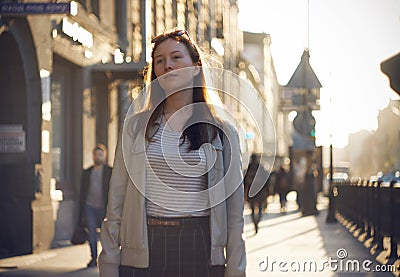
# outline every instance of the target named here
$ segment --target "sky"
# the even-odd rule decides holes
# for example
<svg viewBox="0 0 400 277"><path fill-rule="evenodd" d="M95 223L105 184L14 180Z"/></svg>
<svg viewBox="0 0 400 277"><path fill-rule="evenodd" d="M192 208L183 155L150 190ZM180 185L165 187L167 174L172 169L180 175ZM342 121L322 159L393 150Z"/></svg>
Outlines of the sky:
<svg viewBox="0 0 400 277"><path fill-rule="evenodd" d="M286 85L300 61L301 56L305 48L309 48L310 58L310 63L322 85L321 92L321 110L314 113L317 122L316 127L316 144L327 146L331 143L336 147L343 147L348 144L348 134L363 130L375 130L377 126L377 118L379 111L387 106L390 99L398 99L398 95L390 88L387 76L381 72L380 67L381 62L400 52L400 0L239 0L239 26L242 31L263 32L271 35L271 51L279 83Z"/></svg>

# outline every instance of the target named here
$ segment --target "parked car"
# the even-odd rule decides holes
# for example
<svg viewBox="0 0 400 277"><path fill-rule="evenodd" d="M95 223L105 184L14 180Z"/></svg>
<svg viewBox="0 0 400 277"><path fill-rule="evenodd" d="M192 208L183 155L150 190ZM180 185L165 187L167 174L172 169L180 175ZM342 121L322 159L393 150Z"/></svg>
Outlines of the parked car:
<svg viewBox="0 0 400 277"><path fill-rule="evenodd" d="M392 172L391 172L384 174L382 172L378 172L377 175L377 181L382 181L384 183L389 183L393 180L394 180L398 183L400 183L400 171L394 171Z"/></svg>

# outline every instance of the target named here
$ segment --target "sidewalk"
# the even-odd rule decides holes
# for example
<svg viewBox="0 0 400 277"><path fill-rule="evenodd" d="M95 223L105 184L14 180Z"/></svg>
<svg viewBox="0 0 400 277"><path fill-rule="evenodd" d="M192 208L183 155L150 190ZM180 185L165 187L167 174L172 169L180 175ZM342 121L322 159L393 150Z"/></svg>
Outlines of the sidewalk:
<svg viewBox="0 0 400 277"><path fill-rule="evenodd" d="M90 259L90 252L88 243L83 245L71 246L49 250L41 253L3 259L0 260L0 276L32 276L36 277L47 276L85 277L94 276L98 276L98 268L86 268L86 265Z"/></svg>
<svg viewBox="0 0 400 277"><path fill-rule="evenodd" d="M318 206L319 215L302 217L301 213L296 210L297 206L294 201L289 201L287 213L282 215L279 210L279 203L277 199L268 205L267 211L259 225L259 232L255 236L250 217L250 210L245 209L245 216L246 224L245 228L247 260L247 276L344 276L395 276L390 272L367 272L361 268L363 261L371 260L369 267L372 271L379 265L362 243L357 240L341 223L326 224L328 198L320 198ZM332 267L337 270L330 270L328 262L330 258ZM358 263L360 270L355 270Z"/></svg>
<svg viewBox="0 0 400 277"><path fill-rule="evenodd" d="M367 260L373 261L369 268L374 269L378 264L365 247L340 223L330 224L325 224L327 202L326 198L320 198L318 207L321 211L318 216L312 216L302 217L294 201L289 201L287 214L279 213L279 202L274 198L269 205L260 225L259 231L256 236L251 222L249 209L245 208L245 226L244 235L246 239L247 265L247 276L340 276L395 276L391 273L358 272L350 262L360 264ZM98 270L94 268L87 269L86 264L89 259L89 246L85 245L73 246L50 250L42 253L4 259L0 260L0 276L54 276L81 277L98 276ZM324 260L328 261L330 257L337 260L336 266L342 265L342 270L331 271L326 263L323 271ZM340 248L339 255L349 254L344 258L339 260L337 252ZM304 264L307 266L305 270L301 268Z"/></svg>

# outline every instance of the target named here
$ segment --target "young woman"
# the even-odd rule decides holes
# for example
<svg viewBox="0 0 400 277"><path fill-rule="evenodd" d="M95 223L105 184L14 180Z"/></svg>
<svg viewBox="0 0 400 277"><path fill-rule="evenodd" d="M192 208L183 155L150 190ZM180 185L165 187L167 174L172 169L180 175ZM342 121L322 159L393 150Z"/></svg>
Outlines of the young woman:
<svg viewBox="0 0 400 277"><path fill-rule="evenodd" d="M245 276L246 261L243 237L243 192L240 149L237 132L232 125L217 118L209 100L205 82L204 62L196 45L185 30L178 30L161 34L153 39L152 60L146 71L146 95L148 99L145 108L135 115L128 114L117 146L112 176L106 218L103 223L101 237L102 251L99 257L100 276L196 276Z"/></svg>

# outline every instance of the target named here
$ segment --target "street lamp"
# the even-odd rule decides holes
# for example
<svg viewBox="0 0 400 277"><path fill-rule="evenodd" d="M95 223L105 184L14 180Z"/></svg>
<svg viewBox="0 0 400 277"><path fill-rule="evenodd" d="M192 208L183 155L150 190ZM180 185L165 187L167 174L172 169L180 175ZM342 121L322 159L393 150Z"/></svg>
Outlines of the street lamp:
<svg viewBox="0 0 400 277"><path fill-rule="evenodd" d="M330 160L329 167L329 191L328 198L329 196L328 212L326 220L326 223L335 223L337 222L336 215L336 189L333 183L333 136L332 131L333 133L332 122L332 99L331 94L329 99L330 107L330 136L329 157L329 162Z"/></svg>
<svg viewBox="0 0 400 277"><path fill-rule="evenodd" d="M327 223L336 223L337 221L335 214L336 214L336 188L334 187L333 180L333 149L332 142L331 140L329 149L330 155L330 165L329 172L330 170L329 187L329 193L328 198L329 196L328 214L326 220Z"/></svg>

